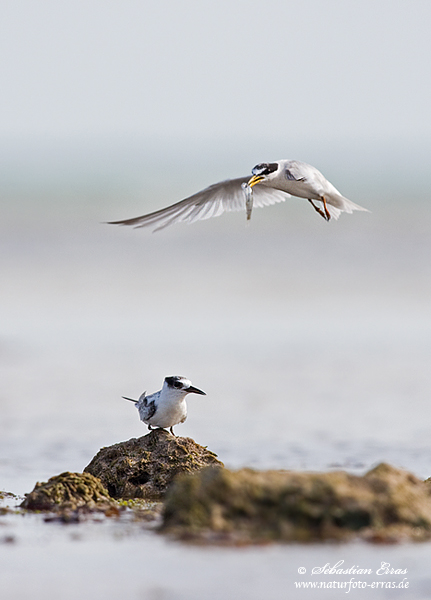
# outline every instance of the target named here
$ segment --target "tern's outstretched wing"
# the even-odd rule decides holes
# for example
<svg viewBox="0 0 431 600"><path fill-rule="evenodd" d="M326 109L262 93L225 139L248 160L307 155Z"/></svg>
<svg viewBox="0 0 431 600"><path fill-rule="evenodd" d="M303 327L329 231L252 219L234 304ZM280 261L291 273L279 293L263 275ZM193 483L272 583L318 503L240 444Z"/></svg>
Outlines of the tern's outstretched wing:
<svg viewBox="0 0 431 600"><path fill-rule="evenodd" d="M108 224L126 225L133 226L137 228L151 226L156 226L154 232L175 223L180 222L191 223L198 220L219 216L224 212L245 210L246 202L246 195L241 185L249 180L249 176L224 181L214 184L195 194L183 200L165 208L142 216L125 220L112 222ZM290 194L269 187L256 185L253 189L254 206L261 207L284 201Z"/></svg>

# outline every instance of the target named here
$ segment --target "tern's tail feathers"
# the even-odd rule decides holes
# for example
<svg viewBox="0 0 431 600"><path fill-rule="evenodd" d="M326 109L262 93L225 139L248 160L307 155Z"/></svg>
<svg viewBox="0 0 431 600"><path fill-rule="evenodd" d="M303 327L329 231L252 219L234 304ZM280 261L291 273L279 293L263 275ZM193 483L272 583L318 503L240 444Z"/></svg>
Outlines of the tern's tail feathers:
<svg viewBox="0 0 431 600"><path fill-rule="evenodd" d="M356 210L361 211L369 212L367 209L358 205L346 198L340 195L336 194L329 195L325 195L328 210L332 218L338 219L341 213L342 212L351 213Z"/></svg>
<svg viewBox="0 0 431 600"><path fill-rule="evenodd" d="M126 397L121 397L124 399L134 402L136 404L138 401L137 400Z"/></svg>

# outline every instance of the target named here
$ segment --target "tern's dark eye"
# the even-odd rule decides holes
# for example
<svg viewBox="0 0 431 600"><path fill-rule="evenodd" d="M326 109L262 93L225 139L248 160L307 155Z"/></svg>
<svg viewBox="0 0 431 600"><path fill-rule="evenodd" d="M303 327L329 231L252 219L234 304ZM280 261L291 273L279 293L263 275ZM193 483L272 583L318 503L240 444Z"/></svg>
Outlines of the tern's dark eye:
<svg viewBox="0 0 431 600"><path fill-rule="evenodd" d="M179 378L175 376L165 377L165 381L168 385L169 386L175 388L182 388L182 383L179 379Z"/></svg>
<svg viewBox="0 0 431 600"><path fill-rule="evenodd" d="M262 176L268 175L278 169L278 163L261 163L257 165L252 169L252 174L255 175L264 175Z"/></svg>

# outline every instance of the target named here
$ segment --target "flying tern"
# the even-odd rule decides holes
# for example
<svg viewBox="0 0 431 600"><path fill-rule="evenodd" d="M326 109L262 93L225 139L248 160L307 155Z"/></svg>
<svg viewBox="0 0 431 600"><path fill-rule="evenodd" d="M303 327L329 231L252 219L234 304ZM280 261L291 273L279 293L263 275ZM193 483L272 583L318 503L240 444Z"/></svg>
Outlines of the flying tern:
<svg viewBox="0 0 431 600"><path fill-rule="evenodd" d="M223 181L213 184L191 196L160 210L130 219L108 222L112 224L139 227L154 227L154 232L177 222L192 222L218 216L225 212L246 210L247 219L250 219L253 206L262 207L285 201L291 195L307 199L316 211L327 221L338 218L342 212L351 213L355 210L368 211L345 197L314 167L298 160L277 160L279 161L258 164L252 170L252 177L242 177Z"/></svg>

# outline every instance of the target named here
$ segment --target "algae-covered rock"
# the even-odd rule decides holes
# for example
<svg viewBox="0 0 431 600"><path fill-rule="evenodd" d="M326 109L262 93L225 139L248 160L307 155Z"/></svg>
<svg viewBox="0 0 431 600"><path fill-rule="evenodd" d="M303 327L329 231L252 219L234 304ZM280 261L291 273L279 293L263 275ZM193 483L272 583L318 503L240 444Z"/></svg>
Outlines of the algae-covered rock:
<svg viewBox="0 0 431 600"><path fill-rule="evenodd" d="M425 539L431 536L431 499L429 487L411 474L382 463L362 477L343 472L309 473L278 471L261 472L245 469L235 472L224 469L207 468L196 474L178 477L168 491L165 500L162 530L185 538L232 542L285 541L316 541L330 539L340 540L359 535L375 541L391 541L391 538L408 537L416 539Z"/></svg>
<svg viewBox="0 0 431 600"><path fill-rule="evenodd" d="M43 483L37 483L33 491L25 495L26 497L20 507L34 511L52 511L56 512L73 511L80 509L93 510L106 510L110 507L115 504L102 484L97 478L88 473L74 473L66 472L54 477Z"/></svg>
<svg viewBox="0 0 431 600"><path fill-rule="evenodd" d="M145 436L136 438L101 449L84 471L92 474L100 479L107 489L112 497L127 499L137 498L156 499L162 498L168 486L176 475L183 473L193 473L209 465L216 465L223 466L214 453L199 445L190 438L177 437L162 429L155 429Z"/></svg>
<svg viewBox="0 0 431 600"><path fill-rule="evenodd" d="M382 463L368 472L364 477L371 486L376 495L376 500L385 502L380 506L383 525L398 524L404 524L414 527L430 529L431 515L431 487L407 471L395 468L385 463Z"/></svg>

